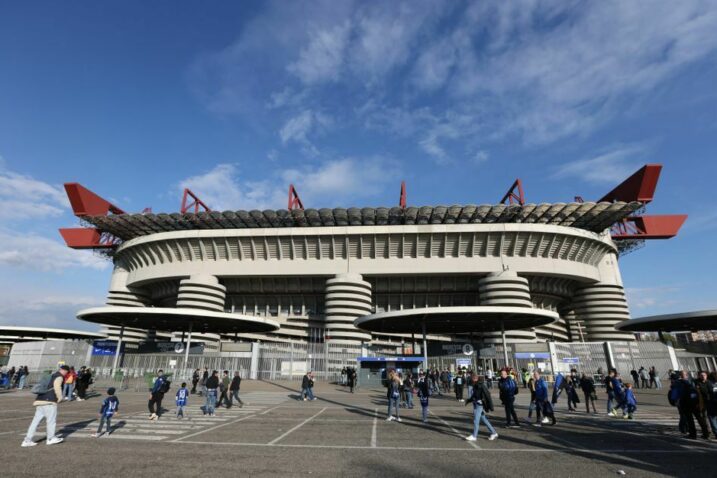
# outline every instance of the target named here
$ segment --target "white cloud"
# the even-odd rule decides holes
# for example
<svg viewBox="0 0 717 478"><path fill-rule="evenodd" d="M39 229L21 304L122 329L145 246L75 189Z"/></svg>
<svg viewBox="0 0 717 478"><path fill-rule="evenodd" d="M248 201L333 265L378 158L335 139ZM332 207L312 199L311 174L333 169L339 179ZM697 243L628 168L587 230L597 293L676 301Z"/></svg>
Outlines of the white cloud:
<svg viewBox="0 0 717 478"><path fill-rule="evenodd" d="M665 309L681 302L676 297L680 297L681 287L660 286L656 287L634 288L625 288L628 303L631 309L647 309L660 308Z"/></svg>
<svg viewBox="0 0 717 478"><path fill-rule="evenodd" d="M304 84L311 84L326 81L334 81L338 79L350 33L350 25L348 21L333 27L316 31L311 34L308 44L299 52L299 57L296 61L289 65L288 70L298 76Z"/></svg>
<svg viewBox="0 0 717 478"><path fill-rule="evenodd" d="M486 162L489 158L489 154L488 152L483 150L480 150L475 153L473 160L473 164L478 164Z"/></svg>
<svg viewBox="0 0 717 478"><path fill-rule="evenodd" d="M231 210L272 209L285 208L287 201L287 188L290 183L295 184L305 207L335 207L339 204L347 205L354 201L363 201L385 192L386 186L398 180L400 169L399 164L391 158L376 156L365 158L345 158L324 161L316 164L293 169L278 169L261 181L254 181L242 178L238 167L233 164L219 164L206 173L185 179L176 186L178 190L188 187L204 201L212 210Z"/></svg>
<svg viewBox="0 0 717 478"><path fill-rule="evenodd" d="M71 249L67 247L59 241L33 234L27 234L4 230L0 230L0 242L2 246L0 253L0 265L32 269L43 271L61 272L69 268L85 268L100 270L108 269L111 265L110 261L91 252Z"/></svg>
<svg viewBox="0 0 717 478"><path fill-rule="evenodd" d="M34 219L61 215L70 204L62 187L49 184L28 176L9 171L4 167L4 163L0 160L0 204L0 220L23 219Z"/></svg>
<svg viewBox="0 0 717 478"><path fill-rule="evenodd" d="M309 139L309 134L322 134L327 128L331 126L332 122L330 117L322 113L309 110L305 110L300 113L287 120L279 132L279 136L283 144L292 143L298 143L304 149L305 153L312 155L318 155L318 150Z"/></svg>
<svg viewBox="0 0 717 478"><path fill-rule="evenodd" d="M76 319L76 312L84 308L102 305L105 301L104 297L80 296L65 294L60 296L49 294L45 291L37 292L15 291L11 294L0 292L0 324L18 326L36 326L77 329L92 330L97 330L98 327Z"/></svg>
<svg viewBox="0 0 717 478"><path fill-rule="evenodd" d="M631 144L617 147L594 157L578 160L561 165L551 177L558 179L573 177L595 183L619 183L637 170L640 164L640 159L646 154L646 146L639 144Z"/></svg>

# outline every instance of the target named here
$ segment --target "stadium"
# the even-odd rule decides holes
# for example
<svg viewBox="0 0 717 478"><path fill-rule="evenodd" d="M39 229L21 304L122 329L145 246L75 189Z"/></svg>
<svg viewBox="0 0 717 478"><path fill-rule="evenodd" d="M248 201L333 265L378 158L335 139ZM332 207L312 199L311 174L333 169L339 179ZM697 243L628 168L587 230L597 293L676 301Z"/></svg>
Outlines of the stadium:
<svg viewBox="0 0 717 478"><path fill-rule="evenodd" d="M644 208L652 201L662 166L648 163L596 202L577 197L569 203L527 203L521 181L517 180L498 204L416 207L408 205L405 182L396 207L315 209L305 208L294 186L289 187L287 210L215 211L186 189L180 213L128 213L76 182L64 185L74 212L84 227L59 230L70 248L98 250L114 263L106 305L77 312L80 319L103 324L106 335L132 343L183 340L188 331L192 341L203 343L205 352L232 350L229 344L250 343L292 344L340 351L348 357L376 355L418 355L417 335L428 326L428 346L470 343L477 349L494 350L517 344L631 342L635 334L615 329L615 325L631 317L620 272L618 258L652 239L666 239L677 235L686 215L647 215ZM400 321L413 323L413 327L393 327ZM232 319L244 321L239 325L226 325Z"/></svg>

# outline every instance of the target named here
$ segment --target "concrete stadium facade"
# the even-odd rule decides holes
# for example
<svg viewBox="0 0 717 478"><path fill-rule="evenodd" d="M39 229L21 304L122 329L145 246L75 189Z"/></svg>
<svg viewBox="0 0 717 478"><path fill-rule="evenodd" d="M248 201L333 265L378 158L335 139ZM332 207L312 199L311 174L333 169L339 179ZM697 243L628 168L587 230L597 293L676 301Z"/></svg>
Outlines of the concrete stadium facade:
<svg viewBox="0 0 717 478"><path fill-rule="evenodd" d="M507 332L508 342L634 340L633 334L615 330L614 325L630 317L618 264L618 249L607 228L587 227L594 216L580 227L565 226L550 218L543 222L489 222L441 223L365 225L365 221L356 224L273 227L226 227L160 231L149 227L122 243L113 254L114 264L107 305L143 308L178 307L270 317L282 326L275 332L244 334L224 339L275 341L317 341L348 345L393 343L407 336L368 333L353 326L358 317L385 311L444 306L497 306L545 309L559 313L559 321L546 326ZM500 342L500 333L475 334L474 339L489 344ZM147 331L125 331L125 339L145 340ZM573 213L584 205L572 203L572 209L562 203L560 210L572 212L576 222L584 218ZM611 205L613 216L628 215L632 209ZM219 343L219 335L206 334L206 343ZM137 224L148 219L134 215L130 217ZM116 327L105 328L109 336L116 336ZM451 340L455 337L441 336L432 339Z"/></svg>

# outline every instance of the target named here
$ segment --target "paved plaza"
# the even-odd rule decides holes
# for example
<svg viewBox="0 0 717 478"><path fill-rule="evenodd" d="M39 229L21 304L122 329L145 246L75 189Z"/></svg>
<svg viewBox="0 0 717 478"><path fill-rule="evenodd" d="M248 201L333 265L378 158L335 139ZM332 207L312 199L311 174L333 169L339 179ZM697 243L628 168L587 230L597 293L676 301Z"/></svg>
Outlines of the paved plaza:
<svg viewBox="0 0 717 478"><path fill-rule="evenodd" d="M11 460L5 468L11 476L36 475L60 470L56 467L71 455L73 464L87 476L115 476L120 473L141 471L143 477L153 472L175 476L195 476L208 472L249 473L253 476L285 475L340 476L568 476L602 476L625 473L630 476L710 476L717 458L717 441L687 440L678 433L676 410L666 403L666 391L638 390L639 408L634 421L605 416L605 400L598 401L598 415L568 411L564 397L558 402L557 426L506 428L498 397L494 397L496 410L490 417L500 436L496 441L489 441L483 427L478 441L472 444L464 439L472 429L471 410L447 396L431 398L430 424L420 423L420 407L410 410L401 409L402 422L387 422L384 390L361 390L352 395L339 386L318 385L316 402L298 401L299 391L294 383L245 382L241 395L247 404L244 408L219 409L215 417L201 416L202 397L191 396L188 419L178 421L173 414L173 391L166 396L165 407L171 409L157 423L147 420L145 393L119 392L120 414L113 420L114 433L100 438L89 437L96 429L100 395L83 402L64 403L59 410L58 433L66 438L65 443L49 447L43 443L28 449L18 447L33 414L30 392L9 392L0 394L0 447ZM529 394L523 389L517 398L519 417L526 418ZM42 427L35 440L44 438Z"/></svg>

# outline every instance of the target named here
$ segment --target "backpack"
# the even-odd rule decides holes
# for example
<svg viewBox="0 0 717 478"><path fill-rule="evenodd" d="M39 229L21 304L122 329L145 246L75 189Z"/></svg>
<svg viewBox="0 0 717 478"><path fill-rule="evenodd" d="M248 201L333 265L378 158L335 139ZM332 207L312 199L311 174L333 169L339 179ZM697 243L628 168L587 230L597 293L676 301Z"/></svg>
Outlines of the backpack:
<svg viewBox="0 0 717 478"><path fill-rule="evenodd" d="M171 384L172 383L168 380L165 380L162 384L159 391L162 393L166 393L169 392Z"/></svg>
<svg viewBox="0 0 717 478"><path fill-rule="evenodd" d="M52 389L52 375L46 375L41 378L42 379L31 388L31 392L38 395L44 394Z"/></svg>
<svg viewBox="0 0 717 478"><path fill-rule="evenodd" d="M676 386L674 386L669 390L668 395L668 401L672 406L676 406L680 397L680 387Z"/></svg>

